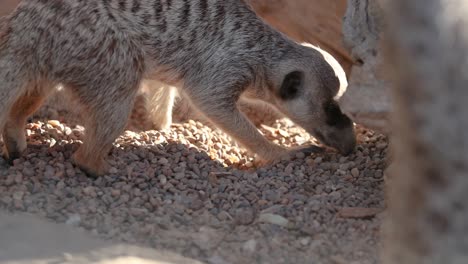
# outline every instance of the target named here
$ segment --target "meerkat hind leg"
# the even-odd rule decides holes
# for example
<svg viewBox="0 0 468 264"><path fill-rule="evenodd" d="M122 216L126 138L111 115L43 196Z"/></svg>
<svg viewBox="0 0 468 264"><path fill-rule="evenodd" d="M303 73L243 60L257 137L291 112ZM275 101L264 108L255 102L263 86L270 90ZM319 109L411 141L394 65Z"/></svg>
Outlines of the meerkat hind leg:
<svg viewBox="0 0 468 264"><path fill-rule="evenodd" d="M122 133L125 128L133 106L134 99L138 90L138 84L128 84L135 86L132 88L122 85L122 89L115 89L115 91L124 91L123 94L113 97L107 97L102 95L98 95L94 97L86 97L94 99L91 101L86 101L85 105L87 110L85 124L85 138L83 143L73 155L72 159L75 164L79 167L89 176L94 177L101 176L109 172L110 167L105 159L109 153L113 143L118 136ZM92 88L87 91L93 91ZM81 100L82 104L85 101Z"/></svg>

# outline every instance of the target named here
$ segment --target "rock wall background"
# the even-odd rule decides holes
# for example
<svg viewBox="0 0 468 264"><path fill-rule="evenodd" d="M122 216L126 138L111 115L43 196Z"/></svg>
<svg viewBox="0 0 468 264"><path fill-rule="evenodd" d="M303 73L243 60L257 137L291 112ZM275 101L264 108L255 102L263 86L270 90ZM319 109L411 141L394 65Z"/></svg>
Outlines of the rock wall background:
<svg viewBox="0 0 468 264"><path fill-rule="evenodd" d="M383 64L385 36L383 35L384 27L384 15L381 7L383 1L379 0L348 0L347 10L343 22L343 40L345 47L349 50L354 62L348 82L348 87L347 92L341 99L341 104L345 112L351 115L356 122L378 131L388 133L389 131L389 115L392 101L390 91L392 84L389 79L388 69L384 69L384 64Z"/></svg>
<svg viewBox="0 0 468 264"><path fill-rule="evenodd" d="M277 29L298 41L310 43L316 45L332 54L344 68L345 72L349 74L353 64L353 60L343 43L342 24L342 19L346 10L346 0L296 0L292 1L284 0L246 0L263 19Z"/></svg>

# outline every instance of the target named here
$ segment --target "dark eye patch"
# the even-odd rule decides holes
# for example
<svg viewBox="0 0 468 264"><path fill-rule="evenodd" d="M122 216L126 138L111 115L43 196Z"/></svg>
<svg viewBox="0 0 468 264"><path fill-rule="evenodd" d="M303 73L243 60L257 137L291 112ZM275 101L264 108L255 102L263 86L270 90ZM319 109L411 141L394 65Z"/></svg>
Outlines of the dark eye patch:
<svg viewBox="0 0 468 264"><path fill-rule="evenodd" d="M304 75L302 72L298 71L294 71L286 75L280 88L279 95L281 99L285 100L294 99L299 94L299 90L303 84Z"/></svg>
<svg viewBox="0 0 468 264"><path fill-rule="evenodd" d="M326 116L326 121L327 125L339 128L340 129L348 127L352 125L352 122L350 118L343 114L338 104L334 101L329 101L331 102L326 103L324 107L324 109Z"/></svg>

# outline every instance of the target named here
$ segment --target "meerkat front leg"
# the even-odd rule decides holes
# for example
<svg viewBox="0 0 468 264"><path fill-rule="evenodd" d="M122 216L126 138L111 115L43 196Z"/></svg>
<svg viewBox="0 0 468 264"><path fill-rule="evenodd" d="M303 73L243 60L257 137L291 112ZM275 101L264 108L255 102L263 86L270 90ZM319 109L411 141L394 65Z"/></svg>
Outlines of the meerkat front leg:
<svg viewBox="0 0 468 264"><path fill-rule="evenodd" d="M156 80L144 80L142 84L146 90L147 96L148 94L147 106L152 124L154 129L158 130L162 130L167 129L171 126L172 122L172 115L174 104L177 94L176 88Z"/></svg>
<svg viewBox="0 0 468 264"><path fill-rule="evenodd" d="M27 118L39 108L45 100L48 93L46 91L46 85L37 84L34 88L30 88L31 92L26 93L16 100L9 114L3 130L4 146L4 152L5 156L9 162L13 162L13 160L19 158L26 148L27 145L24 131L27 119ZM33 84L28 86L34 86Z"/></svg>
<svg viewBox="0 0 468 264"><path fill-rule="evenodd" d="M250 120L238 109L237 102L239 97L234 95L230 96L225 93L220 93L219 90L205 90L199 94L192 94L189 96L193 105L212 122L257 156L261 165L277 161L284 157L297 152L316 152L319 147L312 146L290 149L277 145L268 140L261 134ZM230 89L226 89L228 92Z"/></svg>

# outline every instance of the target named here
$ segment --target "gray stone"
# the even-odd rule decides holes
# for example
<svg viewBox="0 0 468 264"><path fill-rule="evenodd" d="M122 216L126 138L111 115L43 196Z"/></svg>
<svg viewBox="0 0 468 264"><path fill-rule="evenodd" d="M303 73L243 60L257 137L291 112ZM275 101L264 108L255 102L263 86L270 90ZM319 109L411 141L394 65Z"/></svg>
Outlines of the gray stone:
<svg viewBox="0 0 468 264"><path fill-rule="evenodd" d="M383 69L383 51L382 44L384 40L382 33L384 24L380 1L368 0L348 0L348 7L343 22L343 35L345 45L350 52L353 58L355 63L352 68L349 78L347 91L340 99L340 104L345 112L350 115L355 122L383 133L388 133L388 116L391 110L390 89L391 83L388 76Z"/></svg>

